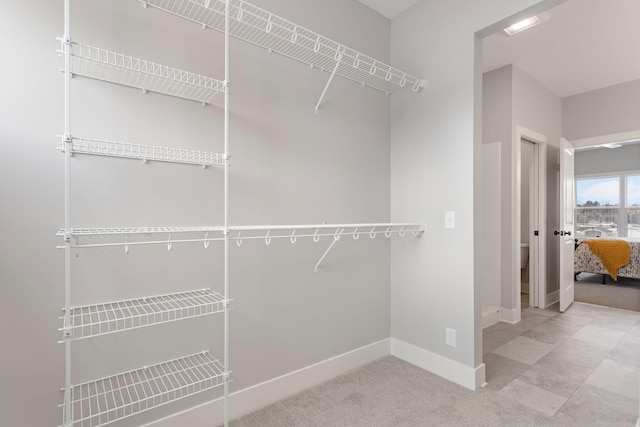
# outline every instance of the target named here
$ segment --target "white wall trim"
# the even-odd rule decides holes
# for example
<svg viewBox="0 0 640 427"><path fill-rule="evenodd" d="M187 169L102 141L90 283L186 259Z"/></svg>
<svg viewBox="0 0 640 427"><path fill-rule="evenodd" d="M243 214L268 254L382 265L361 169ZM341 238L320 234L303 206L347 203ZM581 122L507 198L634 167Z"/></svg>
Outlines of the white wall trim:
<svg viewBox="0 0 640 427"><path fill-rule="evenodd" d="M475 368L470 367L445 357L416 346L391 337L391 355L399 358L448 380L463 386L471 390L477 390L485 384L485 367L484 363Z"/></svg>
<svg viewBox="0 0 640 427"><path fill-rule="evenodd" d="M512 309L500 308L499 313L499 321L514 324L520 322L521 318L521 312L520 308Z"/></svg>
<svg viewBox="0 0 640 427"><path fill-rule="evenodd" d="M544 308L547 308L556 303L559 301L559 290L557 290L547 295L545 300L545 304Z"/></svg>
<svg viewBox="0 0 640 427"><path fill-rule="evenodd" d="M637 140L640 139L640 130L636 130L634 131L611 134L579 139L573 140L571 142L574 148L581 148L618 142Z"/></svg>
<svg viewBox="0 0 640 427"><path fill-rule="evenodd" d="M500 319L499 314L500 309L497 307L489 307L485 306L484 308L483 306L482 325L483 329L492 325L499 322Z"/></svg>
<svg viewBox="0 0 640 427"><path fill-rule="evenodd" d="M229 419L234 419L271 404L318 384L322 383L385 356L390 355L391 339L389 338L348 352L309 366L229 394ZM188 420L194 417L198 419L209 419L211 425L217 425L223 423L223 402L222 398L210 401L141 426L144 427L174 427L188 425L193 425ZM198 413L204 414L199 418Z"/></svg>

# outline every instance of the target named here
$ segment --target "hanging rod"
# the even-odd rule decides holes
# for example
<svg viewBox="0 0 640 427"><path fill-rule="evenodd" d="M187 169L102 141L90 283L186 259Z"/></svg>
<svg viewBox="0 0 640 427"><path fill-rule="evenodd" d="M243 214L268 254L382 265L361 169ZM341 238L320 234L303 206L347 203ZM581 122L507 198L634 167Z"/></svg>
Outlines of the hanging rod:
<svg viewBox="0 0 640 427"><path fill-rule="evenodd" d="M73 154L81 154L123 158L136 159L146 161L153 161L197 165L204 167L213 166L224 166L224 155L216 153L190 150L179 148L166 147L128 143L109 140L77 137L71 137L72 141L70 145ZM67 144L63 141L61 141L58 148L59 151L64 152Z"/></svg>
<svg viewBox="0 0 640 427"><path fill-rule="evenodd" d="M209 103L216 94L224 92L224 82L212 78L166 66L149 61L80 43L72 42L71 46L72 74L139 89L146 93L148 91L200 102L204 104Z"/></svg>
<svg viewBox="0 0 640 427"><path fill-rule="evenodd" d="M234 37L326 72L332 72L341 77L389 94L405 88L418 92L425 86L426 81L368 56L251 4L243 0L231 0L230 25L230 35ZM137 0L145 7L149 6L198 24L202 27L224 32L225 0Z"/></svg>

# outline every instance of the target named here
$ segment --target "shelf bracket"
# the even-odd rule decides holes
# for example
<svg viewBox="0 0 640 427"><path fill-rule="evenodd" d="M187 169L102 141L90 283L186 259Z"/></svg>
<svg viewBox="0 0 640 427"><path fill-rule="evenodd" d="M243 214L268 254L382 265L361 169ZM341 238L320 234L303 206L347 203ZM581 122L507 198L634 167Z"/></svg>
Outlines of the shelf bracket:
<svg viewBox="0 0 640 427"><path fill-rule="evenodd" d="M63 335L64 340L71 339L73 335L71 326L64 326L62 329Z"/></svg>
<svg viewBox="0 0 640 427"><path fill-rule="evenodd" d="M344 55L344 48L340 47L336 52L336 62L335 66L325 87L320 97L320 98L315 107L315 113L318 113L321 104L332 81L340 65Z"/></svg>
<svg viewBox="0 0 640 427"><path fill-rule="evenodd" d="M330 245L316 264L313 270L317 273L319 271L319 267L322 262L331 250L333 247L340 239L342 232L344 232L344 229L338 229L334 235L334 239Z"/></svg>

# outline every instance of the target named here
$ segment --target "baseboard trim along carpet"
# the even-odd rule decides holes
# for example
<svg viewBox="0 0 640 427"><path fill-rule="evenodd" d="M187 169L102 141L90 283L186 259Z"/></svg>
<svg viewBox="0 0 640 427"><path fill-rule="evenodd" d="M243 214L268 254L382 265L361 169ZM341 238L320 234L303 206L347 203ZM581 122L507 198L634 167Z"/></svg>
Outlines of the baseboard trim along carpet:
<svg viewBox="0 0 640 427"><path fill-rule="evenodd" d="M475 368L470 367L424 349L391 337L391 355L410 363L471 390L477 390L485 384L485 365L482 364Z"/></svg>
<svg viewBox="0 0 640 427"><path fill-rule="evenodd" d="M387 338L378 342L365 346L281 376L230 394L229 399L229 418L234 419L276 402L311 387L324 382L390 354L391 339ZM220 398L177 413L151 423L146 424L141 427L178 427L202 424L202 420L212 420L208 422L221 424L223 420L223 400Z"/></svg>

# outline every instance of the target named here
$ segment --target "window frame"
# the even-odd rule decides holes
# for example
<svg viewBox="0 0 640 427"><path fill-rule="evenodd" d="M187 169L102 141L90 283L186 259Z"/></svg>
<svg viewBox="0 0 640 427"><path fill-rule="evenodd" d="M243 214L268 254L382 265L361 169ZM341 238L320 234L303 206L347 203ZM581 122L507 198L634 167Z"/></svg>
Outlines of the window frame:
<svg viewBox="0 0 640 427"><path fill-rule="evenodd" d="M579 211L588 210L596 210L605 209L618 211L617 236L611 237L628 237L629 230L628 227L628 210L639 208L637 207L628 206L627 199L627 176L640 176L640 170L634 171L621 171L601 173L576 175L574 177L574 202L575 216L574 220L577 228L578 222L577 220ZM595 179L605 179L607 178L617 178L619 181L619 206L595 206L581 207L577 206L578 199L577 186L578 180ZM576 237L585 238L588 236L578 236L576 228Z"/></svg>

